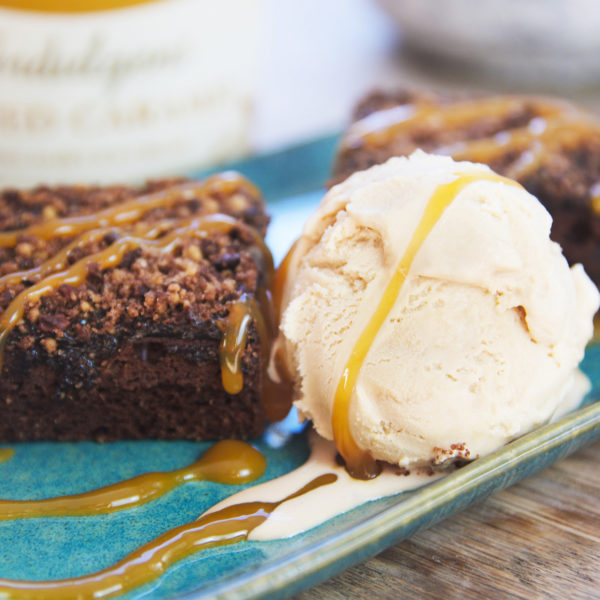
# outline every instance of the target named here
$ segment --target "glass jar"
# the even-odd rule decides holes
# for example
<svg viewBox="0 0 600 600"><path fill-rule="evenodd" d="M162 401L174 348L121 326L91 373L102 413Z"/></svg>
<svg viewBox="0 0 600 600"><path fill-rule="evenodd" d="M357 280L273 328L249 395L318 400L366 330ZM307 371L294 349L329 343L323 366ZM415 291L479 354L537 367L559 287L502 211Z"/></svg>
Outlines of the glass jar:
<svg viewBox="0 0 600 600"><path fill-rule="evenodd" d="M131 182L145 178L179 173L243 153L246 149L255 86L263 0L0 0L0 186L29 186L39 183Z"/></svg>

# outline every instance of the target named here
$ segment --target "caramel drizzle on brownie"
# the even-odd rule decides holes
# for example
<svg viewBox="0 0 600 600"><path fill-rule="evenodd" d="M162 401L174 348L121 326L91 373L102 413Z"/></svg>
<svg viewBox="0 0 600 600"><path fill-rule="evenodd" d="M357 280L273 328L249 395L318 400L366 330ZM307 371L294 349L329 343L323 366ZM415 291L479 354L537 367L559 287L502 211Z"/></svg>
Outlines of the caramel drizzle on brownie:
<svg viewBox="0 0 600 600"><path fill-rule="evenodd" d="M336 447L344 460L347 471L354 477L361 479L371 479L379 474L381 467L368 451L359 446L351 431L350 412L358 377L371 347L380 329L386 321L400 294L416 255L438 221L460 192L471 183L485 181L499 182L507 185L521 187L518 183L490 172L475 172L473 173L458 173L455 179L448 183L440 184L432 194L403 254L391 275L380 300L367 324L361 332L347 360L335 392L332 413L332 426Z"/></svg>
<svg viewBox="0 0 600 600"><path fill-rule="evenodd" d="M36 582L0 579L0 597L16 597L22 600L63 600L67 598L106 598L125 593L156 579L173 564L192 554L212 547L235 543L246 540L251 532L267 520L276 508L286 502L302 496L316 489L333 483L339 478L333 473L328 473L317 477L298 490L278 501L271 502L259 501L235 504L203 515L196 520L168 531L152 541L139 548L114 565L98 572L70 579Z"/></svg>
<svg viewBox="0 0 600 600"><path fill-rule="evenodd" d="M86 280L90 266L95 263L103 270L118 266L126 253L136 248L152 248L167 255L185 238L203 236L209 231L228 234L236 227L242 228L251 235L253 244L260 252L262 261L261 278L256 294L263 302L258 302L247 294L230 308L230 315L226 320L224 339L228 342L221 345L222 376L226 391L231 394L239 393L244 385L241 367L241 356L244 352L249 324L253 320L266 347L272 336L265 324L266 315L271 322L268 291L274 272L273 259L260 234L251 227L227 215L216 214L182 220L165 219L157 223L137 226L135 233L116 227L131 224L151 210L194 200L201 194L231 194L242 188L258 195L258 190L240 175L232 172L212 177L201 183L183 184L170 189L136 198L130 201L94 214L64 219L55 219L14 232L0 233L0 245L16 244L22 235L35 235L46 241L55 237L80 235L36 268L0 276L0 287L30 281L35 282L16 296L0 317L0 369L2 365L3 351L9 334L23 317L26 306L64 284L79 286ZM117 235L118 239L102 250L83 258L69 266L69 258L74 249L82 249L110 235ZM237 346L233 347L230 340L238 340ZM248 318L241 318L245 310Z"/></svg>
<svg viewBox="0 0 600 600"><path fill-rule="evenodd" d="M54 291L64 284L75 286L79 286L87 279L89 268L92 264L96 264L103 270L119 265L126 253L138 247L151 248L160 253L169 254L185 237L193 237L204 234L209 230L213 231L220 230L226 233L239 224L236 220L225 215L212 215L206 217L194 219L185 225L170 232L158 240L132 236L127 234L101 251L83 258L76 262L66 269L50 275L42 279L37 283L24 290L13 299L0 318L0 351L4 348L8 335L21 319L27 304L36 301L43 296Z"/></svg>
<svg viewBox="0 0 600 600"><path fill-rule="evenodd" d="M94 242L98 242L110 235L120 236L124 234L123 229L109 228L101 228L92 230L82 234L73 241L65 246L53 256L36 267L23 271L14 272L0 277L0 289L27 281L35 282L51 274L64 269L68 267L71 254L75 249L84 249ZM136 233L148 239L154 239L170 227L174 223L163 221L154 226L142 227Z"/></svg>
<svg viewBox="0 0 600 600"><path fill-rule="evenodd" d="M161 497L177 487L192 481L208 481L229 485L239 485L254 481L264 474L266 467L266 461L263 454L245 442L234 440L224 440L214 444L195 462L185 467L171 471L146 473L117 483L84 493L38 500L10 500L0 499L0 521L41 517L87 516L107 514L140 506Z"/></svg>
<svg viewBox="0 0 600 600"><path fill-rule="evenodd" d="M243 387L242 358L248 335L250 324L254 321L260 339L264 342L265 347L269 346L269 342L272 338L272 333L268 331L263 314L257 302L250 294L244 293L237 302L232 305L230 309L220 347L220 361L223 387L227 393L234 395L240 393Z"/></svg>
<svg viewBox="0 0 600 600"><path fill-rule="evenodd" d="M524 98L508 96L493 96L456 102L445 105L439 105L431 101L397 106L376 111L351 125L342 142L342 148L355 148L365 146L386 146L397 136L415 131L429 131L462 129L469 124L488 119L501 119L507 115L531 112L533 116L548 118L574 112L573 108L566 103L545 101L535 101Z"/></svg>
<svg viewBox="0 0 600 600"><path fill-rule="evenodd" d="M524 126L503 129L491 136L475 137L448 145L428 148L431 152L450 155L457 160L467 160L477 162L491 162L509 153L521 153L512 166L508 176L520 177L539 164L552 150L573 147L588 136L591 128L599 128L592 116L566 102L534 97L492 96L441 105L429 100L377 110L351 125L341 144L341 154L363 147L384 148L402 136L426 137L437 132L459 131L478 123L498 121L516 115L521 115L530 121Z"/></svg>
<svg viewBox="0 0 600 600"><path fill-rule="evenodd" d="M499 159L508 152L518 152L522 153L507 171L507 176L514 178L521 177L536 168L543 160L547 153L556 150L574 148L589 136L590 126L589 122L573 115L562 115L558 117L546 118L539 117L533 118L526 127L505 131L490 137L465 141L450 146L436 149L435 153L449 154L456 160L465 160L475 162L489 163Z"/></svg>
<svg viewBox="0 0 600 600"><path fill-rule="evenodd" d="M220 348L220 358L223 387L228 394L240 393L243 385L243 377L241 362L251 321L254 322L260 339L264 342L261 346L262 351L261 360L263 371L262 399L266 418L273 423L283 419L289 411L293 394L293 381L288 372L280 352L276 350L273 354L273 374L268 371L269 353L278 328L275 304L275 284L272 291L264 287L258 287L255 297L244 293L230 310ZM280 272L278 268L276 280Z"/></svg>
<svg viewBox="0 0 600 600"><path fill-rule="evenodd" d="M257 188L241 175L234 172L224 172L201 181L183 183L163 190L140 196L92 214L52 219L19 230L0 232L0 247L14 247L22 236L30 236L46 241L58 238L76 236L93 229L131 224L137 221L152 210L169 207L196 200L199 196L216 194L229 195L245 190L253 196L259 196Z"/></svg>

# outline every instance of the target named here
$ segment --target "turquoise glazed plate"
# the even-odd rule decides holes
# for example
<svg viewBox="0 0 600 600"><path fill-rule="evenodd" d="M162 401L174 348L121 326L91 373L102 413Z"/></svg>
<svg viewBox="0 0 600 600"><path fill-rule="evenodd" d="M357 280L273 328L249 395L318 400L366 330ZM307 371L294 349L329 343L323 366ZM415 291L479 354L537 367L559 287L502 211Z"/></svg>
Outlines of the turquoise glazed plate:
<svg viewBox="0 0 600 600"><path fill-rule="evenodd" d="M378 553L385 548L534 473L600 437L600 382L600 344L589 347L582 367L594 385L582 407L554 424L536 430L490 456L479 460L419 490L371 502L292 539L269 542L246 542L215 548L193 555L171 567L160 579L119 598L136 599L259 598L284 598L318 583ZM59 579L83 575L108 567L138 547L177 526L192 521L210 506L243 487L193 481L144 506L104 516L64 518L43 518L0 522L0 578L31 580ZM91 443L41 443L12 445L15 457L0 465L0 498L35 499L82 492L151 471L170 470L192 463L209 445L189 442L122 442L102 445ZM321 198L337 139L332 136L291 149L230 165L254 180L264 191L274 220L267 239L279 261ZM268 470L257 483L279 476L302 464L308 456L306 437L289 418L286 436L269 432L254 444L266 455Z"/></svg>

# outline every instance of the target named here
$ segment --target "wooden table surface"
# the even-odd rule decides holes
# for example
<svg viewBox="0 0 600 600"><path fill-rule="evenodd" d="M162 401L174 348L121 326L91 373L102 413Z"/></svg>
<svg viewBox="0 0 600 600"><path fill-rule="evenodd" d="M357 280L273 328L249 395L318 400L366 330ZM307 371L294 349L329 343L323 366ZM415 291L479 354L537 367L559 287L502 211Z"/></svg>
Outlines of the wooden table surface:
<svg viewBox="0 0 600 600"><path fill-rule="evenodd" d="M539 598L590 599L600 598L600 442L596 442L534 476L385 551L373 559L297 596L296 600L396 599L403 598L429 599L514 598L531 600Z"/></svg>

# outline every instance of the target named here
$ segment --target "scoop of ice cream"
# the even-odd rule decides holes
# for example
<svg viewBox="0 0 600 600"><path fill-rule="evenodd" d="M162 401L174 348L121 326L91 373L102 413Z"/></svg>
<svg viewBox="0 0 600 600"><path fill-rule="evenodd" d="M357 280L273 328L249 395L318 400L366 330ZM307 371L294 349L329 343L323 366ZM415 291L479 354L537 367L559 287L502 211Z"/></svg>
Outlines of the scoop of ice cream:
<svg viewBox="0 0 600 600"><path fill-rule="evenodd" d="M276 345L296 383L296 405L326 439L334 439L333 421L345 410L349 432L355 443L373 457L405 467L479 457L573 407L585 389L578 366L593 330L592 319L599 305L599 293L580 265L569 268L559 246L550 240L551 217L536 198L514 183L494 175L487 166L417 152L408 158L393 158L384 164L356 174L328 192L286 261L287 278L283 290L280 335ZM340 388L349 385L346 405L340 408ZM431 208L444 195L446 206ZM355 361L361 346L364 357ZM384 299L390 306L381 312Z"/></svg>

